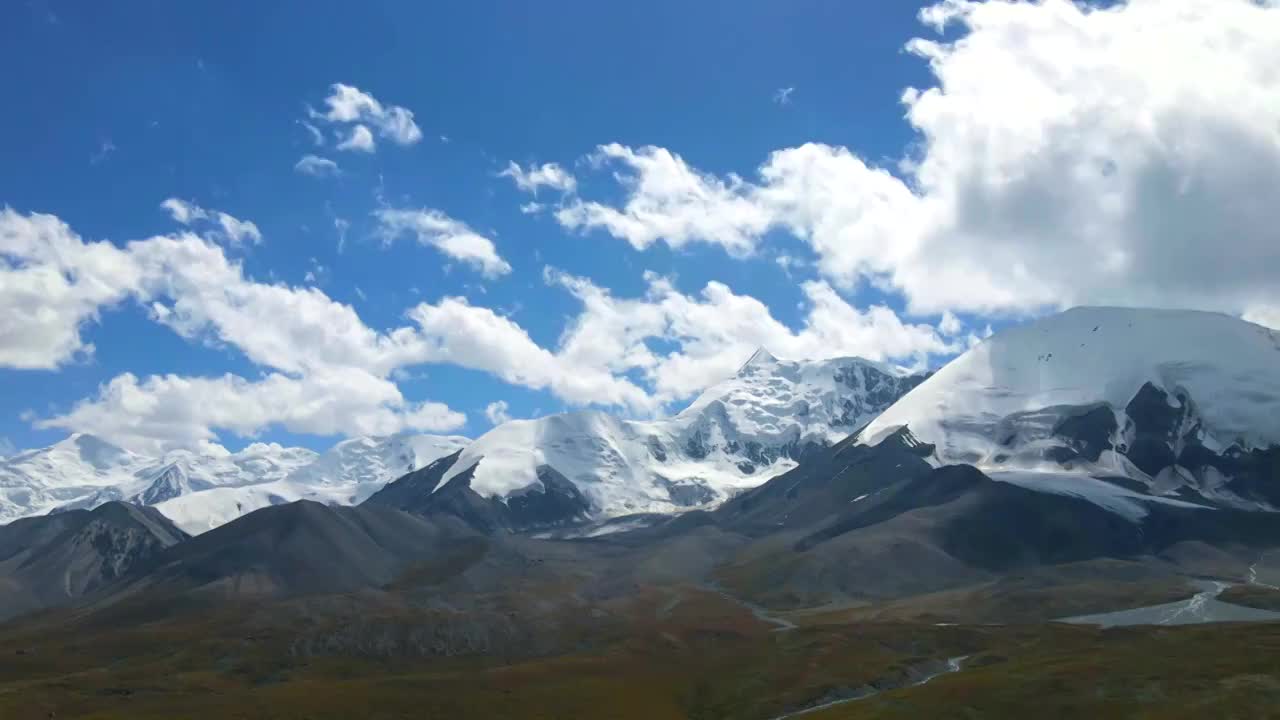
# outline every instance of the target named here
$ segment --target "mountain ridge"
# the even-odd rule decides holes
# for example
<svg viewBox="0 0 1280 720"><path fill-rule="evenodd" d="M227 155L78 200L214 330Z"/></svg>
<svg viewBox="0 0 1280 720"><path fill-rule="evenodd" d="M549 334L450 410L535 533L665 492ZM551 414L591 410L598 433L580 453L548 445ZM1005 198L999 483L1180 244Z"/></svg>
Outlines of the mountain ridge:
<svg viewBox="0 0 1280 720"><path fill-rule="evenodd" d="M934 464L966 463L988 471L1121 478L1137 482L1155 494L1245 509L1276 509L1280 502L1280 333L1227 315L1193 311L1081 307L1003 331L953 360L864 428L859 441L870 445L905 426L919 440L935 445Z"/></svg>
<svg viewBox="0 0 1280 720"><path fill-rule="evenodd" d="M261 506L311 497L348 504L359 502L387 482L458 448L470 440L459 436L401 435L353 438L339 442L323 453L275 444L253 443L237 453L216 454L177 450L156 458L128 451L90 434L74 433L51 446L22 452L0 460L0 521L72 509L90 509L115 500L157 507L190 532L200 532Z"/></svg>
<svg viewBox="0 0 1280 720"><path fill-rule="evenodd" d="M439 466L422 498L399 497L396 507L425 511L433 502L429 496L447 491L465 496L468 507L485 507L490 500L529 507L533 517L498 509L486 522L518 529L543 528L636 513L667 513L714 505L792 468L811 449L836 443L927 377L859 358L838 358L814 361L783 361L760 349L733 376L703 391L687 408L671 417L653 420L626 420L595 409L503 423L474 441L446 466ZM387 489L377 502L387 502Z"/></svg>

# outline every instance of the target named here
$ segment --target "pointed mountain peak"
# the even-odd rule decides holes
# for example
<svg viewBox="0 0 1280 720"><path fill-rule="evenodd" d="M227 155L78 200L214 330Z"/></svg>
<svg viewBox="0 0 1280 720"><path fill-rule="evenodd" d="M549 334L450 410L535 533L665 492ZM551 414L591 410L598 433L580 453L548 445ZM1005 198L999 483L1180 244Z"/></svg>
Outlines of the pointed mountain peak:
<svg viewBox="0 0 1280 720"><path fill-rule="evenodd" d="M50 449L58 449L68 452L77 456L82 460L95 466L102 467L118 464L128 461L132 457L131 453L96 436L85 433L73 433L63 440L53 445Z"/></svg>
<svg viewBox="0 0 1280 720"><path fill-rule="evenodd" d="M751 368L768 367L778 364L779 360L764 347L760 347L755 351L739 370L739 374Z"/></svg>

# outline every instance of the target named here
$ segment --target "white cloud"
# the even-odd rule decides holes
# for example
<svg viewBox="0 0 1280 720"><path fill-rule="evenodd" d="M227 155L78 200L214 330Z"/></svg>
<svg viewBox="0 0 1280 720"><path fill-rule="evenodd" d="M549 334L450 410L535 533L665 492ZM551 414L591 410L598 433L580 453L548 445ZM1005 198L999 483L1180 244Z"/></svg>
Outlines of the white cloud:
<svg viewBox="0 0 1280 720"><path fill-rule="evenodd" d="M662 148L648 147L634 149L616 144L600 146L591 159L595 165L620 165L623 169L615 175L628 191L627 203L621 208L575 198L556 212L557 220L568 229L601 229L628 242L640 251L661 240L676 249L692 242L718 244L733 255L743 256L753 252L760 235L769 227L772 217L743 193L743 182L734 175L724 180L694 171L681 158Z"/></svg>
<svg viewBox="0 0 1280 720"><path fill-rule="evenodd" d="M512 419L509 413L509 407L507 402L503 401L496 401L488 404L485 409L485 416L491 424L496 425L502 424L508 422ZM1 457L4 452L0 452Z"/></svg>
<svg viewBox="0 0 1280 720"><path fill-rule="evenodd" d="M189 225L194 221L198 219L207 219L207 212L191 203L174 198L169 198L161 203L161 207L169 213L174 221L184 225Z"/></svg>
<svg viewBox="0 0 1280 720"><path fill-rule="evenodd" d="M100 144L98 150L91 154L89 161L91 165L96 165L106 160L109 155L117 150L117 146L109 139L105 139Z"/></svg>
<svg viewBox="0 0 1280 720"><path fill-rule="evenodd" d="M366 326L350 306L338 303L317 289L255 282L215 244L189 233L133 241L121 248L107 242L85 242L54 216L36 214L25 216L6 208L0 214L0 366L24 369L54 368L93 350L80 336L82 325L96 319L100 310L132 297L148 308L153 319L189 339L237 349L254 363L273 370L258 382L230 376L206 378L120 376L68 413L44 421L45 426L93 432L135 448L204 443L219 429L246 435L276 424L300 432L357 434L414 429L447 429L460 425L462 416L437 403L408 403L387 378L395 369L429 360L429 346L409 327L379 333ZM192 222L199 208L170 202L169 211Z"/></svg>
<svg viewBox="0 0 1280 720"><path fill-rule="evenodd" d="M438 403L409 403L392 382L352 368L297 377L274 373L255 381L228 374L209 377L151 376L141 380L129 372L118 376L102 386L94 397L81 401L69 413L36 422L36 426L91 433L127 448L147 452L160 452L179 447L197 447L216 441L218 430L248 438L274 426L294 432L322 435L349 434L386 434L407 430L438 432L458 429L466 417Z"/></svg>
<svg viewBox="0 0 1280 720"><path fill-rule="evenodd" d="M372 134L368 127L359 123L352 128L348 137L336 146L338 150L349 151L358 151L368 153L373 153L376 149L376 145Z"/></svg>
<svg viewBox="0 0 1280 720"><path fill-rule="evenodd" d="M161 203L161 207L168 212L175 221L183 225L192 226L203 224L213 224L219 230L214 234L236 245L249 241L256 244L262 242L262 235L254 222L241 220L225 212L207 210L193 203L170 197Z"/></svg>
<svg viewBox="0 0 1280 720"><path fill-rule="evenodd" d="M329 107L329 111L321 116L331 122L342 122L347 123L359 121L363 118L380 116L385 111L380 103L371 96L354 87L340 83L336 83L331 86L331 95L324 100Z"/></svg>
<svg viewBox="0 0 1280 720"><path fill-rule="evenodd" d="M144 286L155 319L188 339L233 346L256 364L291 373L308 374L331 368L358 368L382 377L397 367L413 362L422 352L411 333L404 329L384 334L369 329L350 306L335 301L317 288L261 283L247 278L239 265L229 260L218 247L189 236L173 238L161 237L130 243L128 250L145 278Z"/></svg>
<svg viewBox="0 0 1280 720"><path fill-rule="evenodd" d="M954 336L962 332L964 328L963 324L955 314L948 310L944 312L938 326L939 331L944 335L949 337Z"/></svg>
<svg viewBox="0 0 1280 720"><path fill-rule="evenodd" d="M519 209L522 214L529 215L535 215L540 213L546 209L546 204L530 201L519 206Z"/></svg>
<svg viewBox="0 0 1280 720"><path fill-rule="evenodd" d="M784 253L781 253L774 258L774 262L781 268L786 275L790 278L793 270L799 270L809 266L806 260Z"/></svg>
<svg viewBox="0 0 1280 720"><path fill-rule="evenodd" d="M410 310L408 316L417 324L420 338L429 348L425 354L429 361L453 364L490 373L509 383L536 389L548 389L568 402L580 405L612 405L644 410L654 409L654 404L645 391L623 378L615 377L608 367L574 363L571 358L567 361L534 342L522 327L488 308L471 305L465 298L447 297L436 303L423 303Z"/></svg>
<svg viewBox="0 0 1280 720"><path fill-rule="evenodd" d="M562 340L563 354L589 362L607 363L614 372L636 369L645 375L658 402L666 403L681 400L732 374L745 357L761 346L782 357L812 359L858 356L873 360L903 362L917 366L924 365L928 355L947 355L957 350L928 325L903 323L891 309L877 305L862 311L848 304L826 282L806 282L802 287L807 303L800 330L793 330L775 319L768 307L753 297L736 294L723 283L709 282L696 297L680 293L667 278L650 275L648 292L642 300L618 300L588 281L552 271L548 279L569 288L584 304L584 310ZM678 349L662 354L653 353L646 343L652 339L675 343Z"/></svg>
<svg viewBox="0 0 1280 720"><path fill-rule="evenodd" d="M499 177L510 177L519 190L536 195L540 187L547 187L563 193L571 193L576 190L577 182L573 175L556 163L546 163L542 165L531 165L527 170L514 162L510 162L507 168L499 173Z"/></svg>
<svg viewBox="0 0 1280 720"><path fill-rule="evenodd" d="M0 245L5 261L0 286L0 363L15 367L53 367L87 351L78 330L104 307L132 297L144 305L155 321L198 343L235 349L264 371L260 378L121 375L67 412L42 421L44 426L93 432L132 448L199 446L224 431L248 436L277 425L296 432L356 434L453 427L462 417L440 404L406 402L391 379L404 369L425 364L450 364L483 371L516 385L549 391L570 405L616 406L641 415L657 412L729 374L757 346L764 345L785 356L814 358L856 353L874 359L912 360L953 350L930 326L904 324L887 308L854 309L824 282L805 284L806 312L799 331L781 325L761 302L711 282L693 297L677 291L669 279L649 274L643 297L620 298L586 280L548 269L545 280L570 291L582 305L553 348L541 346L514 320L455 296L417 305L406 314L413 325L380 332L368 327L351 306L333 300L318 288L256 282L216 244L190 233L133 241L121 248L107 242L85 243L53 216L22 216L8 209L0 217ZM18 281L26 273L39 273L41 282ZM174 204L173 213L191 213L189 206ZM427 230L441 231L434 219Z"/></svg>
<svg viewBox="0 0 1280 720"><path fill-rule="evenodd" d="M350 226L350 222L344 218L338 217L334 217L333 222L335 230L338 234L337 251L340 254L344 252L348 233Z"/></svg>
<svg viewBox="0 0 1280 720"><path fill-rule="evenodd" d="M40 214L22 215L7 207L0 211L0 366L22 369L52 369L93 352L93 346L84 342L80 333L84 324L97 319L100 310L121 302L140 288L141 274L127 253L108 242L85 242L55 216Z"/></svg>
<svg viewBox="0 0 1280 720"><path fill-rule="evenodd" d="M309 154L303 156L294 166L295 171L299 173L316 177L328 177L335 176L340 174L340 169L336 162L332 160L314 155Z"/></svg>
<svg viewBox="0 0 1280 720"><path fill-rule="evenodd" d="M511 273L511 266L498 255L493 242L477 233L464 223L454 219L435 209L424 208L420 210L396 209L381 209L374 213L380 224L384 238L389 242L403 233L412 233L422 245L434 247L448 256L478 269L487 277L493 278Z"/></svg>
<svg viewBox="0 0 1280 720"><path fill-rule="evenodd" d="M903 296L912 312L1024 313L1080 303L1194 307L1240 313L1256 306L1280 306L1280 258L1273 230L1280 222L1280 123L1280 48L1280 6L1248 0L1133 0L1106 8L1063 0L983 3L947 0L921 13L932 26L953 25L951 43L915 39L907 47L929 63L936 85L902 95L908 119L921 141L895 174L873 166L845 148L814 144L780 150L767 159L752 182L700 173L665 149L609 146L598 156L622 166L626 200L620 207L578 201L556 215L568 229L599 228L641 249L661 239L676 248L690 242L716 243L739 255L754 249L769 230L784 228L807 241L818 256L818 271L843 289L865 281Z"/></svg>
<svg viewBox="0 0 1280 720"><path fill-rule="evenodd" d="M378 126L382 136L388 138L401 145L407 145L419 142L422 137L422 133L414 121L412 112L402 107L390 106L383 117L379 119Z"/></svg>
<svg viewBox="0 0 1280 720"><path fill-rule="evenodd" d="M297 121L308 133L313 143L316 147L320 147L324 145L324 137L320 130L314 125L308 122L301 120Z"/></svg>
<svg viewBox="0 0 1280 720"><path fill-rule="evenodd" d="M772 97L772 101L776 104L785 106L791 104L791 97L795 89L794 87L785 87L776 90Z"/></svg>
<svg viewBox="0 0 1280 720"><path fill-rule="evenodd" d="M423 139L421 130L414 121L414 114L406 108L393 105L385 106L369 94L355 87L336 82L331 88L331 94L324 100L329 110L324 113L313 113L313 118L322 119L330 123L339 124L360 123L348 138L345 144L354 142L361 143L351 146L364 150L372 151L373 143L371 132L366 125L375 128L380 136L400 145L412 145ZM362 127L364 137L357 139L356 135ZM361 144L367 142L367 148Z"/></svg>
<svg viewBox="0 0 1280 720"><path fill-rule="evenodd" d="M807 312L801 329L795 332L775 319L765 305L754 298L735 294L726 285L710 282L696 297L680 293L667 278L648 275L648 290L642 298L618 298L585 279L547 269L546 281L568 289L582 304L582 311L570 320L555 349L540 347L521 326L487 308L474 306L462 298L447 298L437 303L423 303L408 313L418 329L430 362L444 362L491 373L510 383L537 389L547 389L570 405L615 405L643 415L685 398L732 374L749 354L762 345L787 358L823 358L857 355L876 360L902 360L921 366L929 354L951 354L959 348L943 340L931 326L904 324L891 309L875 306L863 311L848 305L827 283L806 283ZM657 353L650 344L676 349ZM643 384L631 380L637 373Z"/></svg>

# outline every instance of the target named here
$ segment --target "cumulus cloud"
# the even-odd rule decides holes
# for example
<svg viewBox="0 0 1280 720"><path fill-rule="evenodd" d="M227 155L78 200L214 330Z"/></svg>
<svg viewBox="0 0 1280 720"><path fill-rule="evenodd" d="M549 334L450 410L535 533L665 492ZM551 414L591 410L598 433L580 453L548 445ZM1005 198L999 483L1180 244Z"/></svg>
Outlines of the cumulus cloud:
<svg viewBox="0 0 1280 720"><path fill-rule="evenodd" d="M93 352L93 345L84 342L80 334L85 323L96 320L101 310L118 304L140 288L142 275L127 253L106 241L86 242L55 216L42 214L22 215L7 207L0 211L0 366L22 369L52 369Z"/></svg>
<svg viewBox="0 0 1280 720"><path fill-rule="evenodd" d="M194 341L233 348L270 372L260 381L230 376L207 378L119 376L69 412L43 421L43 426L94 432L133 448L192 446L206 442L218 429L249 435L273 424L301 432L358 434L394 432L404 429L453 429L464 421L463 416L438 403L406 401L388 378L395 369L427 360L429 348L411 327L380 333L368 328L350 306L334 301L318 289L255 282L214 243L190 233L137 240L120 247L108 242L85 242L53 215L22 215L8 208L0 212L0 366L24 369L51 369L93 351L81 338L82 326L96 319L100 310L131 298L144 305L155 321ZM188 204L170 203L170 212L191 221L202 211Z"/></svg>
<svg viewBox="0 0 1280 720"><path fill-rule="evenodd" d="M437 303L422 303L409 312L431 359L489 372L512 384L549 390L571 405L614 405L642 414L655 412L731 375L756 348L763 346L784 357L825 358L856 355L875 360L902 361L921 366L930 354L948 354L958 350L928 325L903 323L891 309L879 305L860 311L843 300L829 284L814 281L803 286L808 305L802 327L796 332L774 318L767 306L750 296L738 295L722 283L708 283L697 296L683 294L666 278L649 274L647 294L638 298L619 298L588 280L548 268L546 281L569 291L583 307L570 321L555 348L540 347L515 321L460 298L446 298ZM653 347L675 347L660 352Z"/></svg>
<svg viewBox="0 0 1280 720"><path fill-rule="evenodd" d="M405 331L380 334L367 327L351 306L334 301L318 288L262 283L246 277L241 266L227 258L220 248L189 236L153 238L129 244L129 252L145 279L144 286L153 318L188 339L235 347L257 364L296 374L307 374L331 368L356 367L381 376L413 360L420 353L413 338Z"/></svg>
<svg viewBox="0 0 1280 720"><path fill-rule="evenodd" d="M772 219L769 213L746 195L744 182L735 175L722 179L695 171L681 158L665 149L651 146L635 149L615 143L599 147L590 159L594 165L618 168L616 176L628 192L626 204L619 208L596 202L575 198L557 211L556 218L566 229L599 229L624 240L640 251L661 240L676 249L693 241L719 245L733 255L742 256L752 253L761 234L769 228Z"/></svg>
<svg viewBox="0 0 1280 720"><path fill-rule="evenodd" d="M303 156L294 166L295 172L316 177L331 177L340 174L340 169L335 161L314 155L309 154Z"/></svg>
<svg viewBox="0 0 1280 720"><path fill-rule="evenodd" d="M496 425L508 422L512 419L509 413L509 407L507 402L503 401L496 401L488 404L485 409L485 416L491 424ZM4 447L0 444L0 451Z"/></svg>
<svg viewBox="0 0 1280 720"><path fill-rule="evenodd" d="M381 332L368 327L351 306L335 301L318 288L255 281L216 243L188 232L133 241L121 247L108 242L84 242L54 216L22 215L7 209L0 217L0 246L4 259L0 287L0 363L13 367L53 367L87 351L78 333L103 308L131 297L148 310L152 319L193 342L234 349L262 370L262 376L119 375L68 411L40 421L42 426L91 432L136 449L204 446L221 431L250 436L272 426L316 434L357 434L450 429L465 421L462 415L438 403L406 401L393 380L402 369L427 364L449 364L487 372L511 384L548 391L572 406L613 406L638 415L658 413L728 375L759 345L788 357L817 358L849 354L919 364L930 355L953 352L954 348L928 325L903 323L888 307L853 308L825 281L804 284L806 303L802 324L794 330L775 319L765 304L713 282L694 295L682 294L667 277L646 275L647 291L639 297L619 297L586 279L547 269L544 280L571 293L581 306L554 346L541 346L515 320L456 296L419 304L405 313L409 324ZM429 214L427 232L445 232L450 226ZM405 226L419 232L415 210ZM195 214L190 206L178 204L172 212Z"/></svg>
<svg viewBox="0 0 1280 720"><path fill-rule="evenodd" d="M964 328L962 321L956 315L949 311L945 311L942 315L938 328L941 333L947 336L953 336L962 332Z"/></svg>
<svg viewBox="0 0 1280 720"><path fill-rule="evenodd" d="M768 307L753 297L736 294L723 283L709 282L696 297L679 292L669 279L649 274L647 294L641 299L618 299L587 280L551 270L547 279L568 289L584 304L584 311L572 324L563 341L565 355L605 363L617 372L634 369L645 375L658 402L667 403L686 398L731 374L756 349L763 346L781 357L815 359L850 356L922 366L930 355L949 355L957 350L928 325L904 323L891 308L876 305L861 311L843 300L829 284L817 281L805 283L802 287L806 300L805 314L799 330L793 330L773 317ZM677 349L658 354L649 347L651 341L674 343Z"/></svg>
<svg viewBox="0 0 1280 720"><path fill-rule="evenodd" d="M400 145L411 145L420 142L423 136L421 130L415 122L413 112L403 107L394 105L384 105L371 95L355 87L340 83L331 85L331 93L324 101L329 110L323 113L312 111L312 118L336 125L356 124L343 144L355 149L373 151L373 138L371 128L376 129L379 136Z"/></svg>
<svg viewBox="0 0 1280 720"><path fill-rule="evenodd" d="M376 145L372 134L367 126L360 124L356 124L351 130L348 136L336 146L338 150L349 151L358 151L368 153L373 153L376 149Z"/></svg>
<svg viewBox="0 0 1280 720"><path fill-rule="evenodd" d="M473 267L487 277L493 278L511 273L511 266L499 256L492 241L477 233L464 223L454 219L435 209L388 209L374 211L384 238L388 242L405 233L413 234L421 245L433 247L448 256Z"/></svg>
<svg viewBox="0 0 1280 720"><path fill-rule="evenodd" d="M776 104L784 106L791 104L791 97L795 89L794 87L785 87L776 90L772 97L772 101Z"/></svg>
<svg viewBox="0 0 1280 720"><path fill-rule="evenodd" d="M523 327L486 307L472 305L465 298L447 297L436 303L422 303L409 311L408 317L417 324L419 337L428 347L425 356L432 362L446 363L488 372L509 383L535 389L547 389L568 402L578 405L612 405L647 411L657 407L646 391L624 378L616 377L606 365L577 363L537 344Z"/></svg>
<svg viewBox="0 0 1280 720"><path fill-rule="evenodd" d="M734 254L749 254L770 230L786 229L812 245L821 274L843 289L866 281L903 296L912 312L1024 313L1081 303L1185 306L1242 313L1252 308L1279 305L1280 247L1273 238L1280 216L1280 134L1280 76L1269 69L1280 66L1280 6L1248 0L1133 0L1108 7L1056 0L1032 3L945 1L924 10L920 17L933 28L949 28L950 41L914 39L907 48L929 65L935 84L902 93L907 119L920 138L894 170L877 167L845 148L814 144L775 151L751 180L702 174L667 149L604 146L594 158L617 167L627 197L617 206L579 200L556 214L567 229L600 229L641 249L661 240L676 248L692 242L718 243Z"/></svg>
<svg viewBox="0 0 1280 720"><path fill-rule="evenodd" d="M514 162L510 162L505 170L499 173L499 177L510 177L519 190L536 195L540 187L546 187L564 193L571 193L576 190L577 182L573 175L556 163L547 163L540 165L532 165L526 169Z"/></svg>
<svg viewBox="0 0 1280 720"><path fill-rule="evenodd" d="M186 226L212 225L216 228L212 233L236 245L246 242L258 243L262 242L262 235L255 223L241 220L225 212L207 210L193 203L175 198L169 198L161 203L161 207L168 212L174 221Z"/></svg>
<svg viewBox="0 0 1280 720"><path fill-rule="evenodd" d="M408 403L393 382L349 368L296 377L273 373L254 381L230 374L210 377L152 376L142 379L126 372L104 384L95 396L81 401L66 414L38 421L36 426L91 433L116 444L139 451L157 453L179 447L200 447L216 441L219 429L248 438L271 426L281 426L293 432L323 435L348 434L386 434L408 430L440 432L456 429L466 421L464 416L439 403Z"/></svg>

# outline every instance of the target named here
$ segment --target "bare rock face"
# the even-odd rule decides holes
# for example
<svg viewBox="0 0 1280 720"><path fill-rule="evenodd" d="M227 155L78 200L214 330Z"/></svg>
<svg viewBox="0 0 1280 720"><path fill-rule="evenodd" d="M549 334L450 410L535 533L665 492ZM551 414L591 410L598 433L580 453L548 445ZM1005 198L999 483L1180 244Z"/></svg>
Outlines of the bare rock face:
<svg viewBox="0 0 1280 720"><path fill-rule="evenodd" d="M7 590L0 594L0 618L30 610L71 604L89 596L132 574L149 570L164 550L184 540L187 536L156 510L118 502L111 502L92 510L77 510L21 520L0 528L0 586Z"/></svg>
<svg viewBox="0 0 1280 720"><path fill-rule="evenodd" d="M175 546L159 556L144 582L181 592L201 590L218 595L244 595L270 598L347 592L367 588L379 588L393 581L414 563L429 559L446 543L475 534L454 518L431 521L389 508L373 506L353 507L329 506L309 501L298 501L258 510Z"/></svg>

